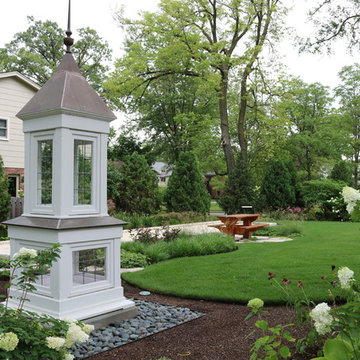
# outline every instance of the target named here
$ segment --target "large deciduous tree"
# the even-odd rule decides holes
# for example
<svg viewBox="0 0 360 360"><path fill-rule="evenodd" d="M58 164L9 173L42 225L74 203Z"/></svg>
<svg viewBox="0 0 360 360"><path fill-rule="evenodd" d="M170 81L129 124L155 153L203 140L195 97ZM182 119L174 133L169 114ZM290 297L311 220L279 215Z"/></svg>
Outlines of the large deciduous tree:
<svg viewBox="0 0 360 360"><path fill-rule="evenodd" d="M348 156L352 160L353 166L353 172L354 186L358 188L360 153L360 64L353 64L355 65L343 67L339 74L341 82L339 86L335 90L336 94L340 101L341 106L339 110L341 115L341 129L346 132L345 136L347 147L345 147L345 156Z"/></svg>
<svg viewBox="0 0 360 360"><path fill-rule="evenodd" d="M313 36L304 40L303 49L318 52L324 49L331 53L331 46L334 40L343 39L350 50L358 50L360 43L359 30L360 32L360 4L358 0L318 0L313 8L309 12L309 18L313 21L317 28L317 30Z"/></svg>
<svg viewBox="0 0 360 360"><path fill-rule="evenodd" d="M230 132L228 101L229 82L233 77L240 78L240 93L238 101L236 126L237 140L241 150L241 156L246 162L248 155L248 144L245 130L247 105L249 93L248 80L263 49L266 41L279 36L280 32L280 19L284 9L281 6L281 0L186 0L182 1L170 0L161 0L158 13L144 13L142 19L129 26L126 55L118 61L108 91L113 91L124 98L130 96L142 99L154 83L165 77L174 77L178 78L189 77L199 79L201 83L200 91L207 91L209 98L213 93L217 101L221 140L228 172L234 169L234 152ZM131 23L120 17L120 21L127 25Z"/></svg>
<svg viewBox="0 0 360 360"><path fill-rule="evenodd" d="M296 161L297 166L307 180L311 180L318 175L321 165L326 163L325 159L334 154L334 147L332 143L333 137L332 127L330 113L331 105L331 101L328 88L318 83L311 84L307 84L299 79L291 79L287 85L287 89L277 107L277 115L288 118L288 137L286 149Z"/></svg>
<svg viewBox="0 0 360 360"><path fill-rule="evenodd" d="M49 78L57 66L64 54L64 48L63 41L65 30L61 29L56 22L35 20L33 17L28 17L29 27L26 31L15 34L13 40L0 49L0 70L7 71L18 71L24 75L32 79L40 85L43 85ZM99 37L95 30L88 28L82 28L78 30L79 37L72 47L75 59L82 73L90 83L96 90L100 89L105 78L106 73L108 69L106 62L111 60L111 51L109 48L108 43Z"/></svg>

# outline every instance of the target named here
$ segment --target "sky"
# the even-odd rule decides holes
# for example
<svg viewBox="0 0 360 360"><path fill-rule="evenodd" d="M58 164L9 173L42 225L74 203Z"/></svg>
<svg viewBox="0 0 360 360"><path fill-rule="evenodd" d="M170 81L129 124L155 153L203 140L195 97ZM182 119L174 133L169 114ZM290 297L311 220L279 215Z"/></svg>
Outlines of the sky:
<svg viewBox="0 0 360 360"><path fill-rule="evenodd" d="M71 26L73 33L72 37L76 40L76 29L83 27L90 27L96 30L100 36L108 42L113 52L114 59L122 55L123 32L114 19L114 12L123 5L125 9L125 14L129 17L136 17L139 11L155 11L159 0L72 0ZM289 73L299 77L306 83L319 82L332 88L336 86L338 82L337 74L343 66L354 64L358 58L349 56L340 42L334 46L334 54L330 56L326 55L298 54L298 49L287 41L278 48ZM11 0L2 2L1 7L0 36L0 47L11 41L15 33L23 31L28 28L27 16L33 15L36 20L47 20L56 21L62 29L67 27L67 18L68 0ZM304 36L311 31L311 24L306 22L306 13L313 0L288 0L294 3L294 9L288 14L287 24L293 26L297 33ZM111 124L116 127L119 123Z"/></svg>

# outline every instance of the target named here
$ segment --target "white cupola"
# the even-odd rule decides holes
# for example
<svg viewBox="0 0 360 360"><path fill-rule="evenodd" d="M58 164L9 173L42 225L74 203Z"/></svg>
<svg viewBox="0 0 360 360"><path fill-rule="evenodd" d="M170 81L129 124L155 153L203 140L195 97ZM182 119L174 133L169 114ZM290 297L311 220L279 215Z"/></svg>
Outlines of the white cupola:
<svg viewBox="0 0 360 360"><path fill-rule="evenodd" d="M49 247L54 243L61 243L61 257L46 275L42 275L36 286L38 290L30 295L25 307L29 310L58 317L70 317L82 320L106 322L106 318L133 316L136 312L135 304L124 297L120 276L120 241L124 222L107 215L107 140L110 122L115 119L114 115L81 74L71 52L71 31L67 30L67 37L64 41L67 51L55 73L17 115L23 122L23 130L25 134L25 186L24 215L6 222L11 243L11 255L25 247L39 250ZM11 289L16 298L16 289Z"/></svg>

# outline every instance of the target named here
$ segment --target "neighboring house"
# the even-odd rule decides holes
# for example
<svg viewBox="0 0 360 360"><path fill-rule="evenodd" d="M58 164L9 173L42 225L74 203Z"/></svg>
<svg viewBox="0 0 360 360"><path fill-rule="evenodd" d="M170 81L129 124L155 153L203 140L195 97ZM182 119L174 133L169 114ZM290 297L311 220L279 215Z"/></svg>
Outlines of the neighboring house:
<svg viewBox="0 0 360 360"><path fill-rule="evenodd" d="M156 163L152 164L151 168L155 173L158 179L158 185L163 187L167 186L170 175L171 177L173 165L169 165L163 162L154 162Z"/></svg>
<svg viewBox="0 0 360 360"><path fill-rule="evenodd" d="M38 85L26 77L17 72L8 72L6 73L0 73L0 154L4 163L5 171L8 175L9 181L9 189L11 196L17 196L18 190L23 188L24 164L24 138L22 121L15 116L40 88Z"/></svg>

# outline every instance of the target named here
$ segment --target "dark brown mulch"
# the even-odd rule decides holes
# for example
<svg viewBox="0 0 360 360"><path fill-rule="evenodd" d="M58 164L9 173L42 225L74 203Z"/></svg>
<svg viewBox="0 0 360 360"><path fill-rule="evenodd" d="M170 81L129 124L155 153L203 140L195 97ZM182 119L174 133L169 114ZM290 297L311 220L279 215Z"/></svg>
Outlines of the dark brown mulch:
<svg viewBox="0 0 360 360"><path fill-rule="evenodd" d="M176 360L190 359L195 360L246 360L250 358L250 349L257 337L262 336L262 333L251 334L254 329L254 318L247 321L243 321L249 312L249 308L240 305L219 303L199 300L183 299L175 297L153 294L149 296L139 296L139 289L123 282L126 297L140 299L170 305L185 307L205 313L203 317L151 336L106 352L87 358L91 360L119 359L124 360L155 360L163 356ZM294 313L291 309L284 307L267 307L268 313L262 314L262 319L267 320L272 325L290 323ZM296 338L304 337L306 332L295 327L291 331ZM302 355L292 359L305 359Z"/></svg>
<svg viewBox="0 0 360 360"><path fill-rule="evenodd" d="M250 309L242 305L218 303L200 300L182 299L177 297L154 294L145 297L139 295L139 289L123 282L126 298L136 298L163 304L189 308L204 313L203 317L120 347L88 358L90 360L104 360L108 359L131 360L154 360L165 356L173 360L182 360L186 359L199 360L247 360L250 356L250 349L256 339L263 334L259 332L253 334L255 318L244 321ZM272 325L290 323L294 314L293 310L285 307L266 307L267 313L262 314L262 319L266 320ZM295 338L305 337L306 332L293 326L290 331ZM298 355L291 359L307 359ZM2 285L0 281L0 294ZM313 358L315 355L307 357Z"/></svg>

